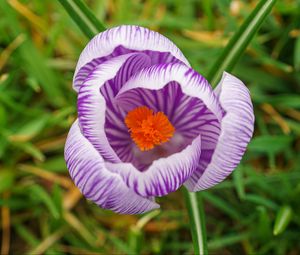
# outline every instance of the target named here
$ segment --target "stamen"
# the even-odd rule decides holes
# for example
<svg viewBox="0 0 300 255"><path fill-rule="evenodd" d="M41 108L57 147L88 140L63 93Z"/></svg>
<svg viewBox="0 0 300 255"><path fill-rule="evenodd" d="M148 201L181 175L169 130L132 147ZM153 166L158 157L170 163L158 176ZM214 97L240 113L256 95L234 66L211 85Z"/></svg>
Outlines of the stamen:
<svg viewBox="0 0 300 255"><path fill-rule="evenodd" d="M152 149L156 146L166 142L174 135L175 129L168 119L166 115L162 112L154 113L152 110L145 106L141 106L136 108L128 113L125 119L125 123L129 130L131 137L136 144L140 150L144 151Z"/></svg>

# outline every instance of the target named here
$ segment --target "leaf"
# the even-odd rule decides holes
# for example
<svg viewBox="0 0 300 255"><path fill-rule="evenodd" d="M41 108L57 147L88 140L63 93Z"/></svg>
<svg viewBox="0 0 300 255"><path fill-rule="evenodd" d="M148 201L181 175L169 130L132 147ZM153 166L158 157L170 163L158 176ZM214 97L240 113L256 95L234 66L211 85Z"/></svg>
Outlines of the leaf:
<svg viewBox="0 0 300 255"><path fill-rule="evenodd" d="M7 121L7 115L4 107L1 103L0 106L0 130L6 125Z"/></svg>
<svg viewBox="0 0 300 255"><path fill-rule="evenodd" d="M53 71L46 66L46 60L42 54L40 53L31 40L31 36L27 36L25 33L25 39L18 49L19 57L18 59L13 59L16 65L25 70L29 77L33 77L37 80L47 95L49 97L45 97L53 106L60 107L65 104L65 100L62 92L59 80ZM10 29L12 32L14 38L24 32L23 26L21 27L18 21L18 17L19 18L15 12L15 10L10 7L7 1L0 1L0 9L6 10L2 15L4 14L3 20L9 20L10 24ZM22 65L19 64L22 63Z"/></svg>
<svg viewBox="0 0 300 255"><path fill-rule="evenodd" d="M207 25L209 30L212 30L215 26L214 22L215 24L213 9L213 2L209 0L204 0L198 3L201 3L202 7L204 13L207 18Z"/></svg>
<svg viewBox="0 0 300 255"><path fill-rule="evenodd" d="M159 214L160 214L160 210L155 210L153 211L152 211L143 215L135 225L131 227L128 236L128 243L130 248L133 252L133 254L140 254L142 250L144 242L144 238L143 227L154 218Z"/></svg>
<svg viewBox="0 0 300 255"><path fill-rule="evenodd" d="M238 195L241 200L245 197L245 186L243 176L243 170L242 166L239 166L234 170L233 175L233 179L236 190Z"/></svg>
<svg viewBox="0 0 300 255"><path fill-rule="evenodd" d="M289 136L282 135L274 136L264 135L266 136L261 136L253 138L251 142L249 143L248 147L249 151L264 153L276 154L282 151L283 151L290 146L291 142L293 141L293 137Z"/></svg>
<svg viewBox="0 0 300 255"><path fill-rule="evenodd" d="M245 233L233 234L231 234L214 239L211 241L210 241L208 245L210 249L220 249L242 241L243 240L247 239L250 237L250 233L246 232Z"/></svg>
<svg viewBox="0 0 300 255"><path fill-rule="evenodd" d="M253 101L257 103L268 103L275 106L279 107L283 107L300 108L300 96L296 94L285 94L281 93L280 95L274 95L270 96L263 94L260 95L253 93Z"/></svg>
<svg viewBox="0 0 300 255"><path fill-rule="evenodd" d="M40 133L46 126L48 122L50 116L46 114L44 116L40 116L35 119L34 119L26 124L20 128L13 134L9 136L9 140L11 141L22 142L28 141Z"/></svg>
<svg viewBox="0 0 300 255"><path fill-rule="evenodd" d="M22 150L26 153L30 155L34 158L41 162L45 160L45 157L43 153L35 146L31 143L27 142L17 142L12 144L14 145L14 146Z"/></svg>
<svg viewBox="0 0 300 255"><path fill-rule="evenodd" d="M37 185L30 186L31 194L35 197L40 201L44 203L49 210L52 215L55 219L58 219L60 217L59 210L56 206L55 203L50 196L41 186Z"/></svg>
<svg viewBox="0 0 300 255"><path fill-rule="evenodd" d="M290 222L292 218L292 210L290 206L289 205L285 205L280 208L277 214L273 230L273 234L276 235L282 234Z"/></svg>
<svg viewBox="0 0 300 255"><path fill-rule="evenodd" d="M35 237L35 235L28 230L27 227L24 226L20 224L15 224L14 227L15 230L20 237L28 243L33 246L38 245L40 241Z"/></svg>
<svg viewBox="0 0 300 255"><path fill-rule="evenodd" d="M258 213L258 221L256 226L253 226L258 237L259 238L263 241L266 242L270 236L272 232L271 222L270 217L266 208L267 207L262 206L258 206L256 209Z"/></svg>
<svg viewBox="0 0 300 255"><path fill-rule="evenodd" d="M15 176L13 172L10 170L1 170L0 173L0 194L5 191L9 189L13 186Z"/></svg>
<svg viewBox="0 0 300 255"><path fill-rule="evenodd" d="M296 71L300 71L300 37L298 37L295 44L294 55L294 66Z"/></svg>
<svg viewBox="0 0 300 255"><path fill-rule="evenodd" d="M56 182L53 187L52 197L56 208L57 208L60 216L61 217L63 213L62 202L62 190L58 184Z"/></svg>
<svg viewBox="0 0 300 255"><path fill-rule="evenodd" d="M271 209L275 210L279 207L278 206L276 203L269 199L262 197L258 195L252 194L247 194L244 199L244 200L261 205L262 205Z"/></svg>
<svg viewBox="0 0 300 255"><path fill-rule="evenodd" d="M236 32L227 45L220 56L214 64L207 75L207 79L211 82L212 86L216 86L217 83L220 79L222 74L225 70L230 72L234 66L237 62L239 58L243 53L259 28L267 16L270 12L276 1L277 0L261 0L253 11L244 22L238 31Z"/></svg>
<svg viewBox="0 0 300 255"><path fill-rule="evenodd" d="M49 171L54 172L58 172L65 173L67 171L66 168L66 164L63 156L59 155L61 156L54 157L50 157L52 158L48 159L41 164L40 167Z"/></svg>
<svg viewBox="0 0 300 255"><path fill-rule="evenodd" d="M106 29L103 24L99 21L89 9L81 0L59 0L60 3L65 9L84 34L90 39L100 32L106 30Z"/></svg>
<svg viewBox="0 0 300 255"><path fill-rule="evenodd" d="M205 200L209 201L212 205L216 207L234 219L237 220L241 219L241 217L237 210L230 205L227 201L224 201L221 197L211 194L213 193L207 192L202 192L202 195Z"/></svg>

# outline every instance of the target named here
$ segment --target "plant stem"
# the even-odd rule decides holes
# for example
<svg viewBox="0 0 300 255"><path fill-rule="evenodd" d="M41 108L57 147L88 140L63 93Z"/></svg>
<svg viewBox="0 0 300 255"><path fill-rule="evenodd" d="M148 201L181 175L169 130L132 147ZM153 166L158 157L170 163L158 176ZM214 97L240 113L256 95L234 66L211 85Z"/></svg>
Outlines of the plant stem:
<svg viewBox="0 0 300 255"><path fill-rule="evenodd" d="M206 229L205 224L205 214L201 196L201 193L199 193L189 192L188 190L184 189L185 199L189 217L190 223L190 227L192 235L194 249L194 253L197 255L204 255L208 254L207 247Z"/></svg>

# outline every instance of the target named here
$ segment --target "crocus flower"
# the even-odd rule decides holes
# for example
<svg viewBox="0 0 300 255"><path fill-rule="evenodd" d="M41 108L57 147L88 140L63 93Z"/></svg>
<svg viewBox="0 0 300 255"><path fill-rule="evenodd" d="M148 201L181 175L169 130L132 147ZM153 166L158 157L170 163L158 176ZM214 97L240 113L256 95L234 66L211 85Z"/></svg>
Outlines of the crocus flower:
<svg viewBox="0 0 300 255"><path fill-rule="evenodd" d="M248 90L240 80L228 73L224 73L219 85L213 90L206 79L191 68L189 63L178 48L167 38L158 33L139 26L119 26L100 33L89 42L81 54L74 74L73 87L78 94L78 118L70 129L65 146L65 158L71 177L84 196L103 208L109 209L119 213L132 214L142 213L159 207L154 198L159 197L175 191L184 184L188 190L195 192L209 188L220 182L232 172L239 163L253 132L254 121L253 108Z"/></svg>

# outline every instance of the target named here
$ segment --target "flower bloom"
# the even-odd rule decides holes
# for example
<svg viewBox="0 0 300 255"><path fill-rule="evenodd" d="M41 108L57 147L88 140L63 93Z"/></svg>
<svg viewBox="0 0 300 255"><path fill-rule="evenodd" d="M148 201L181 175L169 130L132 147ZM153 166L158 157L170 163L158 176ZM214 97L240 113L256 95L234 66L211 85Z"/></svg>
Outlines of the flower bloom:
<svg viewBox="0 0 300 255"><path fill-rule="evenodd" d="M189 63L178 48L170 40L156 32L137 26L119 26L98 34L90 41L81 54L74 74L73 87L78 94L78 118L70 129L65 146L65 158L71 177L85 197L102 207L119 213L130 214L142 213L160 207L155 201L155 196L162 196L177 190L180 186L185 185L187 189L194 192L212 187L229 175L239 163L252 136L254 124L253 108L248 90L240 80L228 73L224 73L219 85L213 90L205 78L191 68Z"/></svg>

